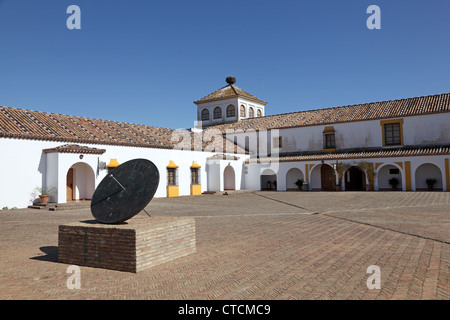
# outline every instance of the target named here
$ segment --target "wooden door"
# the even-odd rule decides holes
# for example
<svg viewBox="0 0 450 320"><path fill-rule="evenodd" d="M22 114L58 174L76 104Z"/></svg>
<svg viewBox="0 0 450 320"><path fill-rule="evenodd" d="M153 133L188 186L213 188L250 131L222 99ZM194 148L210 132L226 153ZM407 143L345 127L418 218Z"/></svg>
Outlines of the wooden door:
<svg viewBox="0 0 450 320"><path fill-rule="evenodd" d="M73 168L70 168L67 174L67 186L66 191L67 189L67 194L66 199L67 197L67 202L73 201Z"/></svg>
<svg viewBox="0 0 450 320"><path fill-rule="evenodd" d="M235 174L234 170L231 166L227 166L224 171L224 190L235 190Z"/></svg>
<svg viewBox="0 0 450 320"><path fill-rule="evenodd" d="M335 187L335 174L333 169L328 165L322 165L321 168L321 190L324 191L334 191Z"/></svg>

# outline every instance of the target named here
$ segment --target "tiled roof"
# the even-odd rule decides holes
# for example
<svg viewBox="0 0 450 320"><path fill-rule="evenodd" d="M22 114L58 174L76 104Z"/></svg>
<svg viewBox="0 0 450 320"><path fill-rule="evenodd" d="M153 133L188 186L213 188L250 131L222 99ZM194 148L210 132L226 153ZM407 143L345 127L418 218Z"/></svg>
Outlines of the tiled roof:
<svg viewBox="0 0 450 320"><path fill-rule="evenodd" d="M337 160L356 159L365 159L395 157L427 156L438 155L450 155L450 145L443 146L424 146L420 147L416 146L406 146L395 148L374 148L358 149L329 153L314 153L292 154L281 155L278 157L267 157L258 159L254 158L246 161L246 163L269 162L267 161L278 162L305 161Z"/></svg>
<svg viewBox="0 0 450 320"><path fill-rule="evenodd" d="M235 161L239 160L239 157L233 156L222 154L214 154L216 155L207 158L207 160L231 160Z"/></svg>
<svg viewBox="0 0 450 320"><path fill-rule="evenodd" d="M184 139L182 144L172 140L175 129L170 129L143 125L73 116L34 111L0 106L0 137L37 140L58 141L76 144L91 144L114 145L138 147L172 149L181 147L185 150L208 150L214 152L218 150L233 150L237 153L247 153L244 149L237 146L224 138L214 139L211 142L201 138L194 139L194 133L190 132L190 139ZM193 145L198 140L200 144Z"/></svg>
<svg viewBox="0 0 450 320"><path fill-rule="evenodd" d="M106 152L106 150L105 149L101 149L84 146L77 145L73 144L68 144L60 146L54 148L44 149L43 152L46 153L67 153L86 154L102 154Z"/></svg>
<svg viewBox="0 0 450 320"><path fill-rule="evenodd" d="M239 121L235 123L222 124L213 127L223 131L228 130L261 130L289 128L318 125L326 125L331 124L380 119L402 117L437 113L450 112L450 93L427 96L404 99L354 105L328 108L274 115L245 119Z"/></svg>
<svg viewBox="0 0 450 320"><path fill-rule="evenodd" d="M211 101L220 100L233 97L242 97L247 99L258 103L264 105L268 103L261 100L247 92L239 88L233 84L230 84L200 99L194 102L197 104Z"/></svg>

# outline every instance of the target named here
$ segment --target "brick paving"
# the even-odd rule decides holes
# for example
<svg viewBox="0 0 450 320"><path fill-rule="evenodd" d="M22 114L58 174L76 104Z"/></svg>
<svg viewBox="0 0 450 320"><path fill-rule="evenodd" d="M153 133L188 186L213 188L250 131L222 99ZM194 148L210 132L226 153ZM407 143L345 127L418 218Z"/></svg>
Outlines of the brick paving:
<svg viewBox="0 0 450 320"><path fill-rule="evenodd" d="M27 209L0 212L0 299L268 299L286 300L291 299L450 299L450 192L257 192L244 194L206 195L152 200L147 209L152 216L187 216L196 218L197 248L196 253L136 274L81 266L81 289L68 290L66 283L69 276L66 272L68 265L57 262L58 228L60 224L92 219L89 208L74 209L63 211L50 211ZM381 268L381 289L368 290L366 283L369 275L365 272L371 264Z"/></svg>

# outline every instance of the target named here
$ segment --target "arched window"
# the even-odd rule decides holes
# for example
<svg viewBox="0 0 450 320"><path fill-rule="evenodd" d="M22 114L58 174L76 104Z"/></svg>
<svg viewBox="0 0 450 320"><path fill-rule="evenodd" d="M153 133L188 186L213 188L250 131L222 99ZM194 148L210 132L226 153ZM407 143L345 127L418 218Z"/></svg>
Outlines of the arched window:
<svg viewBox="0 0 450 320"><path fill-rule="evenodd" d="M262 116L262 112L261 109L258 109L257 112L257 117L261 117Z"/></svg>
<svg viewBox="0 0 450 320"><path fill-rule="evenodd" d="M234 105L229 105L226 110L227 117L235 117L236 112L235 109Z"/></svg>
<svg viewBox="0 0 450 320"><path fill-rule="evenodd" d="M254 110L251 106L249 109L249 118L253 118L254 116Z"/></svg>
<svg viewBox="0 0 450 320"><path fill-rule="evenodd" d="M216 107L214 110L214 119L220 119L222 116L222 111L220 107Z"/></svg>
<svg viewBox="0 0 450 320"><path fill-rule="evenodd" d="M201 119L202 121L206 121L209 120L209 113L208 109L203 109L201 115Z"/></svg>
<svg viewBox="0 0 450 320"><path fill-rule="evenodd" d="M246 106L242 105L240 107L240 117L245 117L245 112L246 114L245 110L245 107Z"/></svg>

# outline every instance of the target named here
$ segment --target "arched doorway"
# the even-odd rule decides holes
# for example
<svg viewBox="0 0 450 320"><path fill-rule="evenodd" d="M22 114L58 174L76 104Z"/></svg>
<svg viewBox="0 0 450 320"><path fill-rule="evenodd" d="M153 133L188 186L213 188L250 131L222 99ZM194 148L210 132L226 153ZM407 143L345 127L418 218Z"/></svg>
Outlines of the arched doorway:
<svg viewBox="0 0 450 320"><path fill-rule="evenodd" d="M322 163L321 168L321 190L324 191L333 191L335 190L336 182L336 178L334 169L330 166Z"/></svg>
<svg viewBox="0 0 450 320"><path fill-rule="evenodd" d="M66 201L68 202L78 200L90 200L95 190L95 178L93 169L89 165L85 163L80 162L75 164L68 170L66 178Z"/></svg>
<svg viewBox="0 0 450 320"><path fill-rule="evenodd" d="M420 165L416 170L415 175L415 181L416 191L426 190L430 190L427 181L430 179L435 181L433 185L432 190L443 190L442 177L442 173L440 169L436 165L429 163Z"/></svg>
<svg viewBox="0 0 450 320"><path fill-rule="evenodd" d="M224 190L235 190L235 172L232 166L228 165L225 169L224 172L223 177L224 175Z"/></svg>
<svg viewBox="0 0 450 320"><path fill-rule="evenodd" d="M292 168L287 172L286 177L286 189L289 190L298 190L298 188L296 184L295 184L298 179L299 181L299 179L304 181L304 177L302 172L300 169L296 168Z"/></svg>
<svg viewBox="0 0 450 320"><path fill-rule="evenodd" d="M348 191L361 191L365 190L366 179L366 175L365 174L362 170L355 166L352 166L346 171L344 176L345 182L345 190Z"/></svg>
<svg viewBox="0 0 450 320"><path fill-rule="evenodd" d="M261 174L261 190L276 190L276 174L273 170L269 169L265 169Z"/></svg>

